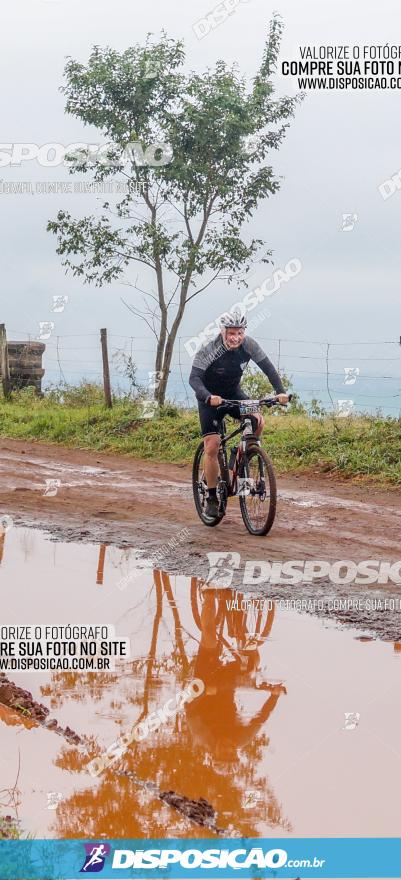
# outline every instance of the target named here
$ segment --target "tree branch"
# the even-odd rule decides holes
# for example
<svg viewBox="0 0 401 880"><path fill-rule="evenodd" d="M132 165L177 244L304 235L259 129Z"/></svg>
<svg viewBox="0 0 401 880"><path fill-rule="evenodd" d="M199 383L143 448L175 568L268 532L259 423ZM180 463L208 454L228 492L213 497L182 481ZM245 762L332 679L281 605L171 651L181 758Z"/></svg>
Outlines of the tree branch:
<svg viewBox="0 0 401 880"><path fill-rule="evenodd" d="M149 322L145 316L144 313L127 303L125 301L122 297L119 297L128 310L136 316L145 322L158 341L159 337L154 327Z"/></svg>
<svg viewBox="0 0 401 880"><path fill-rule="evenodd" d="M221 273L220 268L215 275L205 285L198 290L196 291L188 297L187 296L186 303L187 303L196 296L200 293L202 292L210 286L217 278Z"/></svg>

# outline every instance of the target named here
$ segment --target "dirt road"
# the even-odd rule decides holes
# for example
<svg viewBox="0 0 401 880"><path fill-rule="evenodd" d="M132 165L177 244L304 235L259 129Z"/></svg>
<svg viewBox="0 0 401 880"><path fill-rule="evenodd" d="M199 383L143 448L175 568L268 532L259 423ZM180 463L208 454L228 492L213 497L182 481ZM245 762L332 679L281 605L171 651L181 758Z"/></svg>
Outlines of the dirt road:
<svg viewBox="0 0 401 880"><path fill-rule="evenodd" d="M324 558L330 560L350 559L357 561L364 559L397 560L401 558L401 493L395 490L387 491L314 475L278 477L279 497L277 517L272 532L265 538L252 537L246 532L240 516L237 499L232 499L225 520L216 528L204 528L196 514L192 499L190 467L159 463L30 442L2 440L0 444L0 511L11 515L16 523L41 527L64 539L77 539L119 544L128 542L143 550L153 552L186 526L191 534L178 555L181 569L195 573L201 556L210 549L239 551L244 559L264 558L272 560ZM60 480L56 495L44 495L49 480Z"/></svg>
<svg viewBox="0 0 401 880"><path fill-rule="evenodd" d="M15 524L43 529L56 540L89 542L135 547L145 559L154 556L185 528L184 539L173 549L167 549L159 566L170 572L206 577L210 570L207 553L211 551L240 553L240 567L233 573L232 586L242 586L246 561L326 560L330 562L372 560L395 562L401 559L401 493L313 475L278 476L279 497L276 521L270 534L263 538L250 536L243 525L237 499L232 499L224 521L217 528L206 528L198 519L193 505L190 467L159 463L32 442L1 440L0 445L0 513L11 515ZM397 642L401 640L401 587L391 582L364 588L353 583L335 585L326 577L292 587L268 584L269 595L278 598L293 595L308 599L362 596L393 596L400 607L393 613L387 609L381 614L368 609L324 610L322 614ZM257 586L257 593L266 593L266 582Z"/></svg>

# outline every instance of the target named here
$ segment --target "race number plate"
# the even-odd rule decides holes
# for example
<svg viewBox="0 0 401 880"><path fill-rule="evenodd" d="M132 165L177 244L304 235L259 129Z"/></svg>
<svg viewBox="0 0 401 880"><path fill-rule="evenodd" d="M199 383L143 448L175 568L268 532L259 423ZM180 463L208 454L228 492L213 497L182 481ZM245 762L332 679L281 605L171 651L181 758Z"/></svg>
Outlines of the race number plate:
<svg viewBox="0 0 401 880"><path fill-rule="evenodd" d="M245 401L240 403L239 404L239 410L241 415L247 415L256 413L260 412L261 408L258 401Z"/></svg>

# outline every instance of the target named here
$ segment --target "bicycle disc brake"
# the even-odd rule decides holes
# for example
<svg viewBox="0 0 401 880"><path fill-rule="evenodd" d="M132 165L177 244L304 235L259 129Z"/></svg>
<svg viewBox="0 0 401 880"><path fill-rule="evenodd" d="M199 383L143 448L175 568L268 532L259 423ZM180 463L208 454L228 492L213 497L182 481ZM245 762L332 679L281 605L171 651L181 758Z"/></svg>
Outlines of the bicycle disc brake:
<svg viewBox="0 0 401 880"><path fill-rule="evenodd" d="M219 502L219 514L224 516L226 512L227 500L228 494L226 482L220 478L219 478L217 486L217 494Z"/></svg>

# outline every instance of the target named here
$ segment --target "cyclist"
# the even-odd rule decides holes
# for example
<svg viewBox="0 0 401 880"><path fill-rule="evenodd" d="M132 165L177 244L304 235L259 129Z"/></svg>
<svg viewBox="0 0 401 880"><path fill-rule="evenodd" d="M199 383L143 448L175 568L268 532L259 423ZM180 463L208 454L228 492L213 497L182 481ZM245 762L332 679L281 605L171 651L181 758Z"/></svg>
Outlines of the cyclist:
<svg viewBox="0 0 401 880"><path fill-rule="evenodd" d="M205 474L208 490L208 496L205 514L210 517L218 517L218 502L216 490L219 473L218 454L220 442L219 427L222 417L217 413L215 408L222 404L223 399L245 399L249 397L240 386L243 372L250 360L256 363L269 380L275 391L281 404L287 404L289 399L278 373L266 354L253 338L245 336L247 320L240 308L236 307L230 312L222 316L220 323L221 330L219 335L200 349L195 356L189 380L197 398L202 434L204 439L205 459ZM260 413L252 415L252 420L255 436L260 437L264 426L264 419Z"/></svg>

